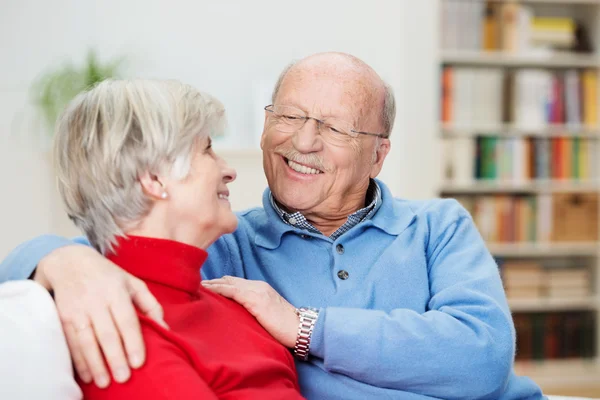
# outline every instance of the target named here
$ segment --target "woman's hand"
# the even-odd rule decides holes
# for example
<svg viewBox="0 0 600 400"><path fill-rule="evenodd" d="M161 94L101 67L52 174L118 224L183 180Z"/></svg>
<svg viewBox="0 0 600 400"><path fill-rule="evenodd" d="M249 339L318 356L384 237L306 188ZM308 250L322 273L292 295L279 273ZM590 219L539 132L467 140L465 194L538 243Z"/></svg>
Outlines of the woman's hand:
<svg viewBox="0 0 600 400"><path fill-rule="evenodd" d="M216 293L220 294L237 302L247 309L270 334L283 345L292 349L295 345L299 324L299 318L296 314L295 307L288 302L280 295L266 282L249 280L228 276L218 279L202 281L204 287Z"/></svg>
<svg viewBox="0 0 600 400"><path fill-rule="evenodd" d="M75 245L61 248L48 255L39 263L34 279L46 287L54 291L56 304L73 361L78 374L83 381L88 383L93 379L97 386L106 387L111 381L104 361L105 357L116 382L126 382L130 376L130 367L135 368L139 367L145 362L145 350L138 318L135 311L134 304L145 314L165 327L162 308L143 282L124 271L89 247Z"/></svg>

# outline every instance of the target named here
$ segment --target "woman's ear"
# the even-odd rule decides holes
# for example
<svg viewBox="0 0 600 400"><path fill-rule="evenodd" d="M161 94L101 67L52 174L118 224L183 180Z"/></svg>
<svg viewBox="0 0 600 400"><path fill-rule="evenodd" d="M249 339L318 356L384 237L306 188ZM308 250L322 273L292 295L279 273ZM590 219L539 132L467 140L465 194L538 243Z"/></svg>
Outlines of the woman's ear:
<svg viewBox="0 0 600 400"><path fill-rule="evenodd" d="M158 176L147 172L143 173L145 174L140 175L139 180L143 190L147 195L156 199L165 199L168 197L168 193L164 184L160 181Z"/></svg>

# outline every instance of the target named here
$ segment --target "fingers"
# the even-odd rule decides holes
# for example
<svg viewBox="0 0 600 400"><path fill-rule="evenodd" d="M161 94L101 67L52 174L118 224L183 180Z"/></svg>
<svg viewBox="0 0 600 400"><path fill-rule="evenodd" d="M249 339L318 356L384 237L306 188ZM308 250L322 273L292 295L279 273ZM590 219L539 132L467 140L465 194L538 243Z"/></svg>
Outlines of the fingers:
<svg viewBox="0 0 600 400"><path fill-rule="evenodd" d="M237 277L231 276L225 276L216 279L208 280L203 280L202 283L204 285L218 284L235 285L246 285L255 283L261 281L253 281Z"/></svg>
<svg viewBox="0 0 600 400"><path fill-rule="evenodd" d="M79 346L77 334L72 324L63 324L63 329L66 338L70 353L72 359L77 373L80 379L85 383L90 383L92 380L92 376L89 368L88 367L83 354Z"/></svg>
<svg viewBox="0 0 600 400"><path fill-rule="evenodd" d="M257 306L260 290L260 284L261 282L226 276L226 277L208 281L202 281L202 286L213 292L234 300L245 308L253 315L257 317Z"/></svg>
<svg viewBox="0 0 600 400"><path fill-rule="evenodd" d="M138 368L143 365L145 358L145 349L141 331L140 323L134 307L129 297L126 292L120 292L116 297L113 304L110 307L110 311L124 345L129 365L133 368Z"/></svg>
<svg viewBox="0 0 600 400"><path fill-rule="evenodd" d="M128 287L133 301L143 314L152 319L160 325L169 330L169 328L165 321L162 307L148 289L145 283L138 279L130 275L127 280Z"/></svg>
<svg viewBox="0 0 600 400"><path fill-rule="evenodd" d="M229 284L221 283L206 283L202 282L203 286L209 290L213 292L221 295L228 298L235 300L240 303L238 296L240 293L240 289L237 287Z"/></svg>
<svg viewBox="0 0 600 400"><path fill-rule="evenodd" d="M102 351L114 378L118 382L125 382L130 376L130 371L123 347L122 341L114 321L108 309L98 309L92 315L92 324L93 330L89 329L85 329L79 332L80 342L84 351L87 350L87 345L91 346L99 344ZM92 355L93 359L86 359L93 373L95 367L92 364L98 364L104 365L101 358L97 359L94 352ZM99 343L96 344L96 336ZM95 366L100 369L100 365Z"/></svg>
<svg viewBox="0 0 600 400"><path fill-rule="evenodd" d="M143 283L137 279L132 286L130 281L134 279L94 250L79 246L75 246L51 259L48 277L55 292L55 300L71 352L76 370L84 382L93 379L97 386L106 388L110 383L109 367L116 382L125 382L130 376L129 361L133 367L139 367L144 363L145 353L139 322L132 301L140 303L153 318L162 320L162 310Z"/></svg>
<svg viewBox="0 0 600 400"><path fill-rule="evenodd" d="M67 330L73 333L77 342L85 363L88 367L92 377L96 385L101 388L104 388L108 386L110 382L109 376L97 342L94 330L88 321L82 318L77 322L71 323L67 323Z"/></svg>

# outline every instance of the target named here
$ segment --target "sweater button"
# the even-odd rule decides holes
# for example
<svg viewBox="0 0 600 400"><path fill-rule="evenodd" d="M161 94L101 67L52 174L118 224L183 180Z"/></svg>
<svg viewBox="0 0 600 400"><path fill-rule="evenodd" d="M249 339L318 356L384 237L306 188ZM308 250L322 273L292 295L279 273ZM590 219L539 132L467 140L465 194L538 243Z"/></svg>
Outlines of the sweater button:
<svg viewBox="0 0 600 400"><path fill-rule="evenodd" d="M344 270L339 270L337 274L338 278L342 280L345 280L349 278L349 274L348 272Z"/></svg>
<svg viewBox="0 0 600 400"><path fill-rule="evenodd" d="M336 246L336 250L339 255L344 254L345 250L343 245L341 244L337 244Z"/></svg>

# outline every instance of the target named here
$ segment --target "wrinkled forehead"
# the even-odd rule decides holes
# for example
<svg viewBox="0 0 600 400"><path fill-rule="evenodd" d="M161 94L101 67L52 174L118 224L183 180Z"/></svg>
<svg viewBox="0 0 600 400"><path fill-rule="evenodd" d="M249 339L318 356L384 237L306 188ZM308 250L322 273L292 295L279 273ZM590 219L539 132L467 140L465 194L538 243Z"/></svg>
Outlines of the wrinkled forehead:
<svg viewBox="0 0 600 400"><path fill-rule="evenodd" d="M368 80L356 73L344 74L340 72L332 71L304 70L292 70L285 76L276 99L277 104L282 104L295 106L315 116L337 118L346 120L350 122L357 123L369 118L369 115L377 113L376 88L369 84Z"/></svg>

